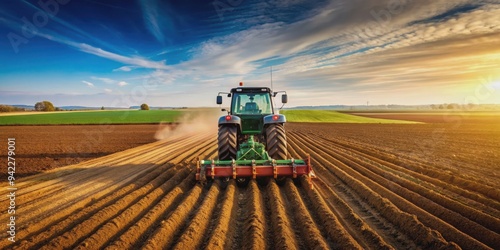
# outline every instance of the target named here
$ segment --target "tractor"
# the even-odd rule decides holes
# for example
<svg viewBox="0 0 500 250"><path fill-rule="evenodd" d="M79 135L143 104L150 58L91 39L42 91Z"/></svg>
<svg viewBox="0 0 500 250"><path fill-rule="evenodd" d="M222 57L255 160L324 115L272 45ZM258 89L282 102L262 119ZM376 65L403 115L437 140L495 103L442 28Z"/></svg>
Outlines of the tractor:
<svg viewBox="0 0 500 250"><path fill-rule="evenodd" d="M226 182L231 178L235 179L238 186L246 186L251 179L256 179L260 181L266 181L273 177L281 185L288 177L297 178L304 175L309 176L312 172L309 155L306 160L294 159L288 159L287 144L285 129L286 117L274 110L273 99L277 94L282 93L281 100L284 106L287 102L287 95L285 91L274 92L268 87L244 87L241 82L239 87L232 88L230 92L219 92L216 99L217 104L222 105L224 94L231 98L231 104L229 109L221 109L228 114L221 116L218 121L218 160L200 160L197 165L196 179L202 183L218 178Z"/></svg>

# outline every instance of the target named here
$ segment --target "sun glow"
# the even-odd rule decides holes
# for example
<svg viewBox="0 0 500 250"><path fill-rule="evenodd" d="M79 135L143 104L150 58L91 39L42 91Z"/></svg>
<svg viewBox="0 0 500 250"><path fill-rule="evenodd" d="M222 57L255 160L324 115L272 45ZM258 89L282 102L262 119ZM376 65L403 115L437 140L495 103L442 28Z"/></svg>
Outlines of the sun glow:
<svg viewBox="0 0 500 250"><path fill-rule="evenodd" d="M491 83L491 87L497 90L500 90L500 81L496 81Z"/></svg>

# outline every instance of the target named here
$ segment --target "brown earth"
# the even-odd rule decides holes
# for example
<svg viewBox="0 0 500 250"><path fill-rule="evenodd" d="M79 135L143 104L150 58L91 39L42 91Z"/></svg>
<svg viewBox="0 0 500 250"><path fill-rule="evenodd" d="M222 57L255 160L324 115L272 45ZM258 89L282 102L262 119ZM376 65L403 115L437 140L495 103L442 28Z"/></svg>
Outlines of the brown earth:
<svg viewBox="0 0 500 250"><path fill-rule="evenodd" d="M404 120L421 122L426 123L445 123L458 125L465 124L500 124L500 111L483 111L485 112L478 111L474 112L460 111L450 111L448 112L409 112L405 113L391 112L343 112L349 114L367 117L385 119Z"/></svg>
<svg viewBox="0 0 500 250"><path fill-rule="evenodd" d="M289 154L296 158L311 154L317 178L313 179L314 189L309 189L309 180L303 178L295 182L289 180L281 187L274 181L264 184L253 181L245 188L237 187L232 180L225 189L218 180L204 187L195 183L194 174L196 157L215 158L217 153L215 133L174 134L166 139L136 147L109 155L24 178L16 186L16 243L8 242L5 230L1 233L0 249L138 249L185 248L262 249L295 248L336 249L500 249L500 184L498 173L500 131L491 124L478 125L426 124L395 125L390 124L287 124ZM7 204L6 190L1 192L0 202ZM1 223L7 223L9 214L1 213L0 218Z"/></svg>
<svg viewBox="0 0 500 250"><path fill-rule="evenodd" d="M8 138L16 138L16 173L18 177L22 177L31 175L59 167L74 164L103 156L156 141L154 137L159 125L62 125L58 126L0 126L0 137L2 141ZM0 157L2 160L7 159L7 143L2 148L0 145ZM1 178L4 179L5 173L2 173Z"/></svg>

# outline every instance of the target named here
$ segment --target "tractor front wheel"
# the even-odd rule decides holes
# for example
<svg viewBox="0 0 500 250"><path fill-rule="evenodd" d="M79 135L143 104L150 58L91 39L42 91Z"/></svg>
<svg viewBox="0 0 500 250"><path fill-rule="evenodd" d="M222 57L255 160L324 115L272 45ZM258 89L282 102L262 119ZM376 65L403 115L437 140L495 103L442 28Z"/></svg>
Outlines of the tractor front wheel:
<svg viewBox="0 0 500 250"><path fill-rule="evenodd" d="M235 126L224 126L224 125L219 127L218 136L218 154L219 160L229 160L236 159L237 151L237 127Z"/></svg>

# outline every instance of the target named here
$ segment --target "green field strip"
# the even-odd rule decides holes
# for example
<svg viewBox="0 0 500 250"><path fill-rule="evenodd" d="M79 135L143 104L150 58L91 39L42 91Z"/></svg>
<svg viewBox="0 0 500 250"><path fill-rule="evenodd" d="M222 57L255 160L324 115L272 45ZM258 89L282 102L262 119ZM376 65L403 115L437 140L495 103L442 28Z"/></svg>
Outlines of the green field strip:
<svg viewBox="0 0 500 250"><path fill-rule="evenodd" d="M417 124L421 122L419 122L400 120L382 119L365 117L342 113L331 110L282 110L281 114L285 115L288 122L320 123L365 123L388 124Z"/></svg>
<svg viewBox="0 0 500 250"><path fill-rule="evenodd" d="M7 116L9 115L0 116L0 125L53 125L102 124L131 124L150 123L175 122L176 120L183 112L170 110L122 110L118 111L80 111L45 113L41 112L36 114L17 115Z"/></svg>

